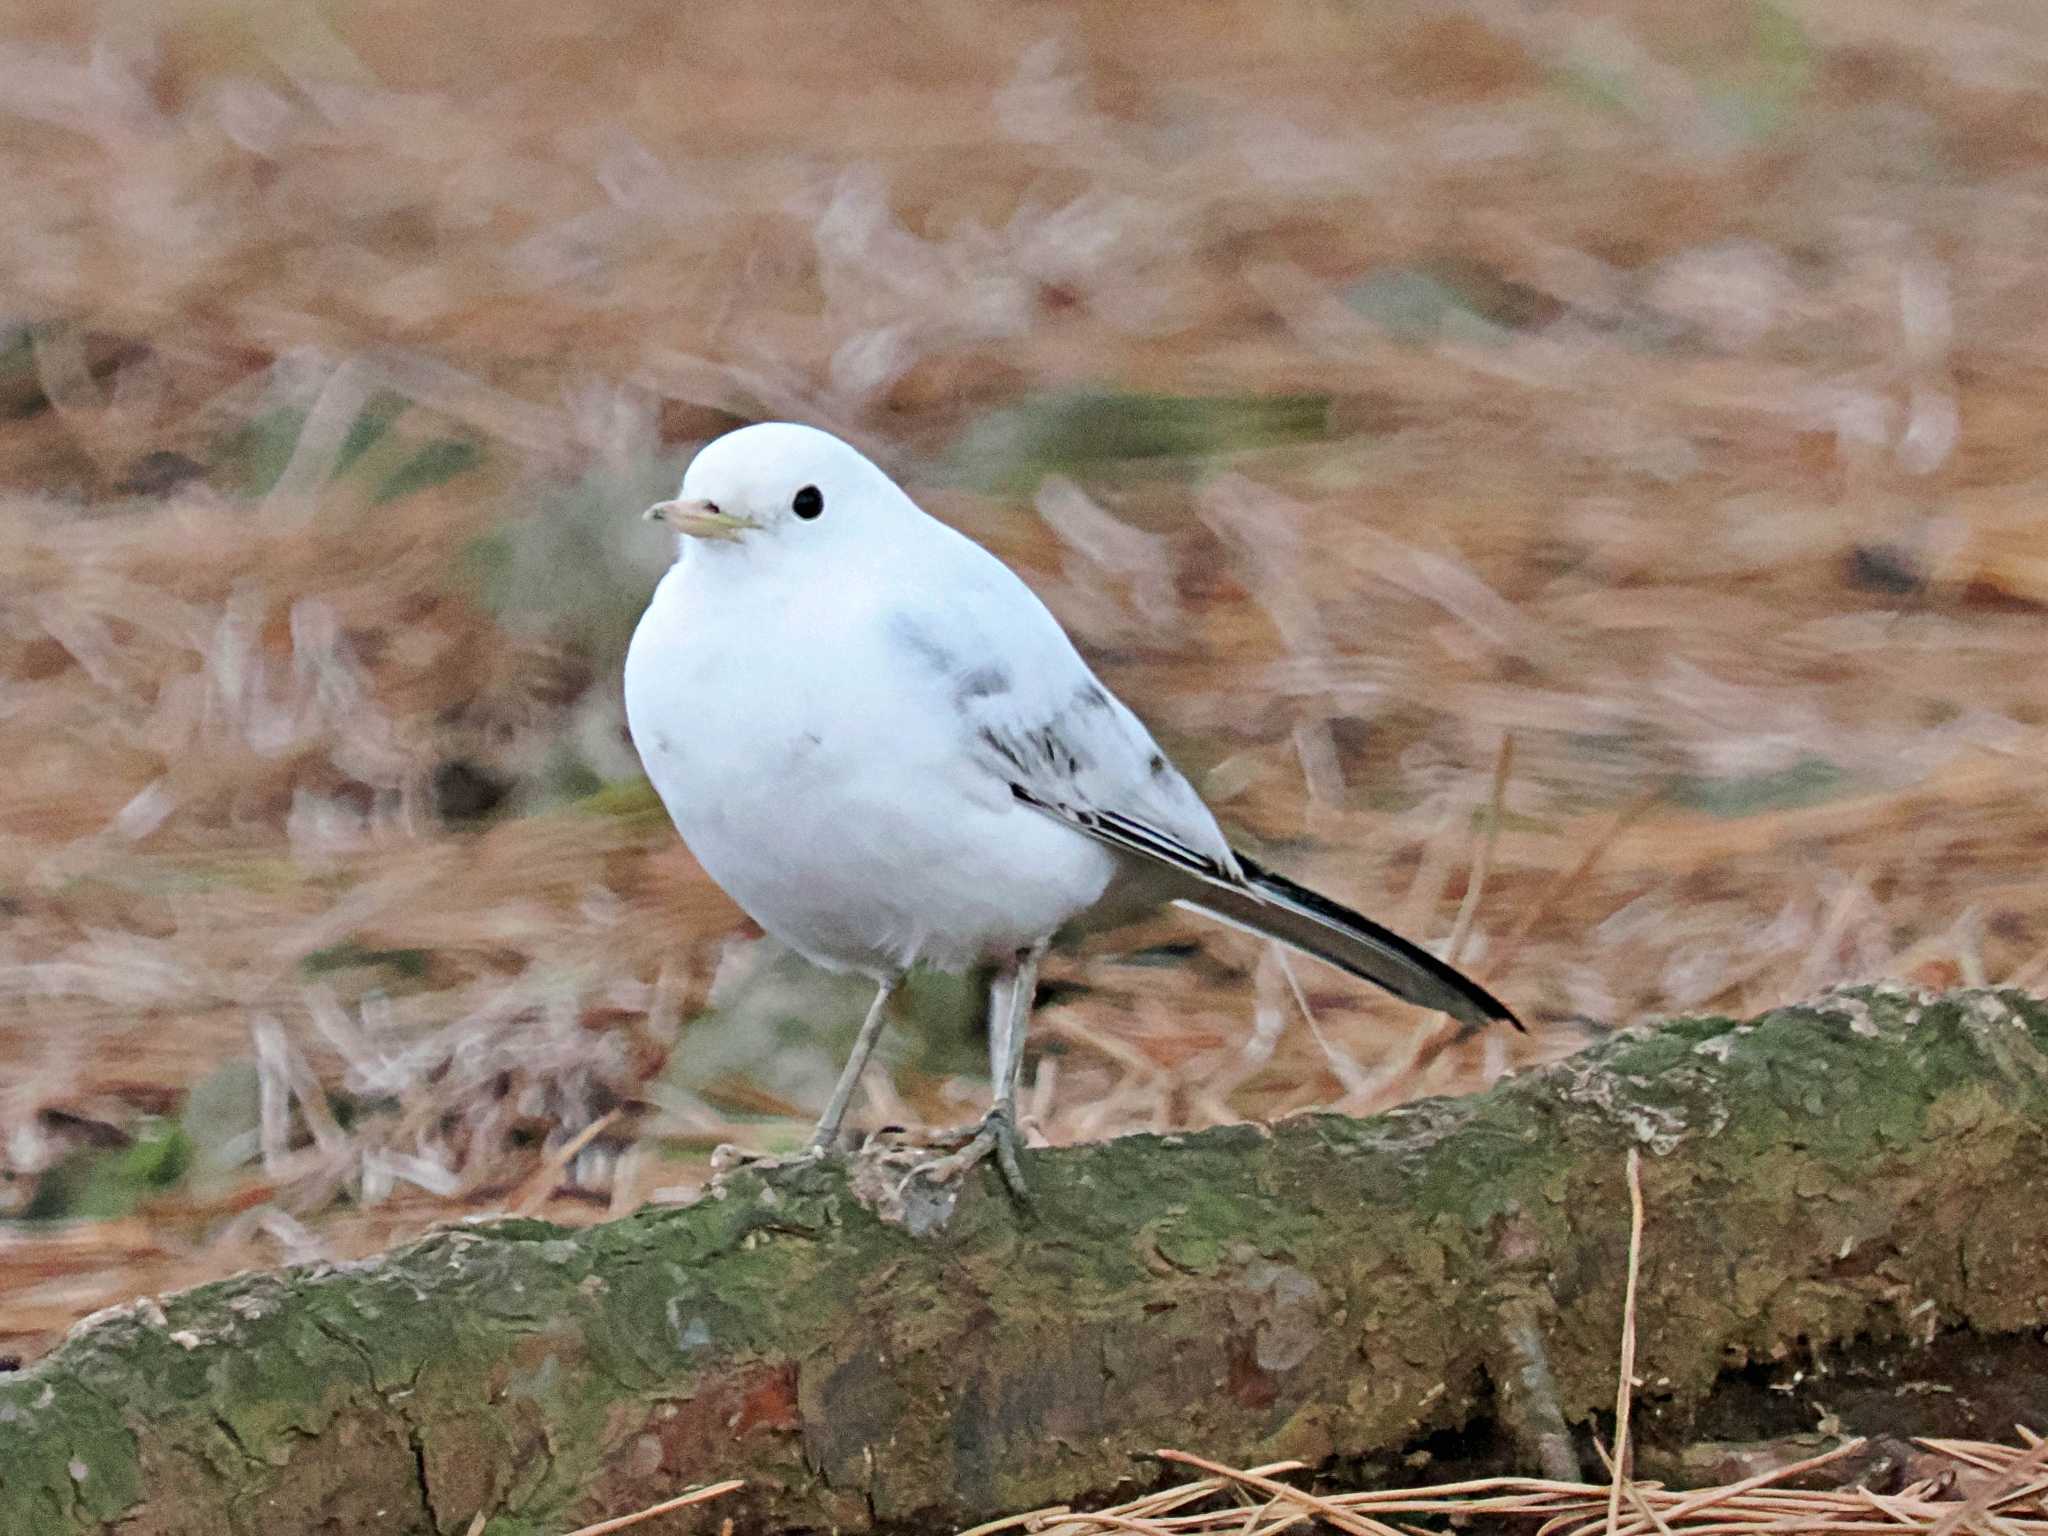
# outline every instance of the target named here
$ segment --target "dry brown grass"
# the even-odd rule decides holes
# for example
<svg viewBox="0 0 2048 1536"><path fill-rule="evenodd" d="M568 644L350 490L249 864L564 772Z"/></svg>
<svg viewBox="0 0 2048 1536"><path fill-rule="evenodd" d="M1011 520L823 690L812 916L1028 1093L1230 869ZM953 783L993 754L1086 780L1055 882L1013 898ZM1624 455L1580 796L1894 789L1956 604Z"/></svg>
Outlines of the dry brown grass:
<svg viewBox="0 0 2048 1536"><path fill-rule="evenodd" d="M1013 1531L1035 1536L1267 1536L1318 1523L1353 1536L1425 1536L1433 1530L1503 1529L1543 1536L1866 1536L1949 1536L1962 1529L1990 1536L2039 1536L2048 1531L2048 1442L2023 1431L2021 1447L1962 1440L1922 1440L1912 1479L1889 1493L1854 1482L1817 1487L1827 1469L1864 1449L1864 1440L1850 1438L1816 1455L1789 1458L1740 1481L1698 1489L1673 1489L1652 1481L1627 1480L1631 1516L1619 1519L1604 1485L1547 1479L1507 1477L1320 1494L1288 1484L1284 1475L1304 1470L1298 1461L1237 1469L1183 1451L1161 1450L1160 1459L1207 1474L1104 1509L1076 1511L1064 1505L1010 1515L971 1528L960 1536L994 1536ZM632 1514L582 1527L569 1536L603 1536L736 1490L744 1484L731 1480L689 1492Z"/></svg>
<svg viewBox="0 0 2048 1536"><path fill-rule="evenodd" d="M742 925L657 819L548 800L565 753L602 777L625 772L610 667L658 549L629 519L697 439L757 414L801 416L849 434L1026 572L1240 831L1293 871L1433 942L1446 937L1536 1023L1530 1040L1451 1040L1350 984L1187 921L1064 959L1032 1108L1053 1141L1469 1089L1611 1026L1678 1009L1752 1010L1850 978L2039 982L2048 972L2042 882L2048 352L2048 21L2029 0L1940 14L1899 0L1721 3L1205 4L1143 14L1109 0L1042 7L442 3L9 9L0 53L8 190L0 290L34 336L0 394L0 1127L17 1207L67 1152L127 1136L229 1063L248 1063L260 1109L237 1164L110 1222L0 1233L0 1346L32 1353L92 1306L255 1263L362 1252L447 1215L524 1205L583 1220L692 1186L714 1141L766 1136L664 1078ZM1149 394L1327 395L1328 437L1242 446L1197 476L1054 453L994 466L958 451L999 410L1085 385ZM435 771L460 756L522 788L514 811L473 830L436 815ZM878 1087L877 1118L958 1120L974 1085L909 1071ZM476 446L480 468L392 501L375 493L424 444ZM478 596L476 542L539 508L555 532L514 538L507 602ZM303 412L256 496L237 428ZM1201 939L1200 957L1164 968L1118 958L1152 938ZM374 399L403 408L357 460L347 434ZM764 1082L750 1107L794 1124L808 1107ZM309 973L337 945L401 960Z"/></svg>
<svg viewBox="0 0 2048 1536"><path fill-rule="evenodd" d="M1161 1451L1162 1458L1209 1474L1102 1511L1040 1510L977 1526L963 1536L992 1536L1009 1529L1049 1536L1265 1536L1318 1523L1354 1536L1420 1536L1447 1521L1452 1529L1501 1529L1557 1536L1757 1536L1767 1532L1833 1536L1912 1532L1941 1536L1965 1529L2007 1536L2048 1533L2048 1478L2041 1475L2047 1443L2030 1436L2020 1448L1975 1441L1919 1441L1924 1454L1910 1483L1889 1494L1858 1485L1812 1486L1823 1470L1864 1448L1853 1438L1815 1456L1791 1459L1739 1482L1690 1490L1630 1480L1631 1512L1623 1519L1610 1515L1608 1486L1531 1478L1488 1478L1449 1483L1316 1494L1281 1480L1298 1462L1236 1470L1185 1452Z"/></svg>

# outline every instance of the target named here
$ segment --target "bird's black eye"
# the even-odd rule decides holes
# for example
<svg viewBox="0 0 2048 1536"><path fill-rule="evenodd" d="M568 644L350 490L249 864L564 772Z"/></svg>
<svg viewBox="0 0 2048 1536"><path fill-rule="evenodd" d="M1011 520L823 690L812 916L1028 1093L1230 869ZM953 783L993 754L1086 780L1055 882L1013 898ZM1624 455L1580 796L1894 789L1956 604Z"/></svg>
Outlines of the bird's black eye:
<svg viewBox="0 0 2048 1536"><path fill-rule="evenodd" d="M824 505L822 494L815 485L807 485L797 491L792 502L792 510L797 517L806 520L814 519L821 515Z"/></svg>

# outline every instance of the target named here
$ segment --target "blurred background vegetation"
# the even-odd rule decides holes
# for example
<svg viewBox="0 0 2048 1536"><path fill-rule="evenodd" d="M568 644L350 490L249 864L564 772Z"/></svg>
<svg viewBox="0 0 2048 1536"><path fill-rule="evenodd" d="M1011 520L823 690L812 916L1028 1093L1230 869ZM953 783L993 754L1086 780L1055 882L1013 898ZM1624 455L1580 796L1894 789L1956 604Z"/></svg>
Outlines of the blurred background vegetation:
<svg viewBox="0 0 2048 1536"><path fill-rule="evenodd" d="M1452 0L807 4L557 0L10 4L0 25L0 743L0 1353L33 1354L86 1310L236 1267L363 1252L456 1214L513 1208L581 1221L692 1190L716 1142L789 1146L820 1100L863 996L771 952L693 866L644 786L621 728L618 660L668 550L638 517L707 436L760 417L800 418L844 434L1025 573L1251 847L1461 959L1532 1019L1531 1038L1452 1040L1408 1009L1230 933L1175 917L1055 958L1034 1035L1038 1129L1054 1141L1464 1090L1649 1015L1760 1008L1848 978L2037 982L2046 974L2048 457L2048 15L2035 0ZM867 1124L956 1123L978 1105L973 985L922 981L862 1113Z"/></svg>

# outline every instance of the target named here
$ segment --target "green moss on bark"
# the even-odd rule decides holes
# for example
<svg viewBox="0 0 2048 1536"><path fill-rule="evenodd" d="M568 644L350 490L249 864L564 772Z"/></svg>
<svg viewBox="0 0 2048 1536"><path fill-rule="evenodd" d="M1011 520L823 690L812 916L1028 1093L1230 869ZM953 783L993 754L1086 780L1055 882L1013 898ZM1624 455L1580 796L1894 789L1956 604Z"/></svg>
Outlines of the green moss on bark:
<svg viewBox="0 0 2048 1536"><path fill-rule="evenodd" d="M1649 1394L1682 1411L1728 1364L1857 1337L1917 1337L1944 1325L2006 1330L2048 1322L2039 1246L2048 1239L2048 1009L2015 995L1866 990L1745 1021L1688 1018L1641 1029L1467 1101L1421 1103L1366 1122L1329 1116L1029 1154L1037 1210L1022 1217L990 1182L902 1222L836 1163L747 1169L693 1208L651 1211L579 1234L514 1220L447 1231L372 1262L237 1279L100 1318L31 1370L0 1382L0 1531L233 1534L293 1530L465 1531L480 1511L498 1533L549 1530L652 1502L695 1480L745 1475L749 1492L717 1509L752 1524L860 1527L926 1518L967 1519L1113 1487L1151 1446L1176 1441L1232 1458L1320 1457L1397 1445L1524 1389L1533 1339L1566 1417L1582 1418L1609 1401L1626 1236L1623 1154L1643 1146L1649 1213L1638 1348Z"/></svg>

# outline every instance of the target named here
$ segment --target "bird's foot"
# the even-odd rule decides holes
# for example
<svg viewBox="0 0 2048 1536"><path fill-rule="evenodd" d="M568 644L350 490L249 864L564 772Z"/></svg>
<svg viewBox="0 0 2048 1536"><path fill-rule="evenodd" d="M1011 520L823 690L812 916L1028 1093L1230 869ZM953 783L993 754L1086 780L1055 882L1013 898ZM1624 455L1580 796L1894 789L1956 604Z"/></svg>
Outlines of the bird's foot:
<svg viewBox="0 0 2048 1536"><path fill-rule="evenodd" d="M779 1152L740 1147L731 1143L721 1143L714 1147L710 1156L710 1169L715 1178L743 1168L772 1168L810 1160L827 1155L835 1149L813 1140L797 1152Z"/></svg>
<svg viewBox="0 0 2048 1536"><path fill-rule="evenodd" d="M1028 1206L1031 1196L1018 1156L1022 1141L1009 1105L999 1104L993 1107L959 1149L919 1164L908 1177L938 1184L955 1181L992 1156L1003 1182L1015 1199Z"/></svg>
<svg viewBox="0 0 2048 1536"><path fill-rule="evenodd" d="M944 1127L919 1126L911 1127L897 1125L881 1127L870 1135L867 1142L871 1145L911 1149L944 1154L956 1152L967 1146L983 1130L984 1120L978 1120L967 1124Z"/></svg>

